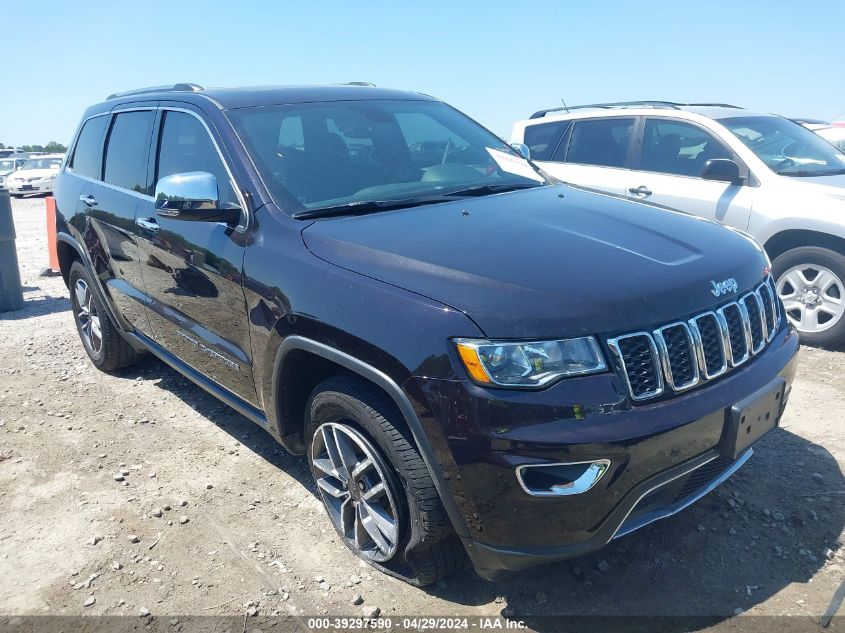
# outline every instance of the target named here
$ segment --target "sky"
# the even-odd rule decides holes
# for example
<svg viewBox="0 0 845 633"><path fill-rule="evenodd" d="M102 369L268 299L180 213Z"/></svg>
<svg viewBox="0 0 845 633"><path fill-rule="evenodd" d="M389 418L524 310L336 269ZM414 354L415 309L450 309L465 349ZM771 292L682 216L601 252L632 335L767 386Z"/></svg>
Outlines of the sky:
<svg viewBox="0 0 845 633"><path fill-rule="evenodd" d="M212 86L316 84L369 81L380 86L424 92L452 104L507 139L513 122L541 108L578 104L641 99L725 102L788 116L830 119L845 112L845 49L842 45L845 0L821 0L803 4L782 0L652 0L466 1L309 0L305 1L135 0L2 0L2 42L6 57L0 90L0 143L19 145L69 141L84 109L115 91L180 82Z"/></svg>

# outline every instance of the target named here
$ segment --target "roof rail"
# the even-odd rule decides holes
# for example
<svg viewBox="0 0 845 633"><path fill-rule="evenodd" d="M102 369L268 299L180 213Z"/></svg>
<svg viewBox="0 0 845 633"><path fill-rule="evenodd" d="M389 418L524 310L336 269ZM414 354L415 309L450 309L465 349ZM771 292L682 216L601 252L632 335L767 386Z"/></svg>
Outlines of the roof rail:
<svg viewBox="0 0 845 633"><path fill-rule="evenodd" d="M679 104L673 102L650 100L644 100L642 101L631 101L588 104L558 107L538 111L531 115L530 119L541 118L545 116L549 113L579 109L595 108L600 109L622 108L629 107L646 107L659 108L678 109Z"/></svg>
<svg viewBox="0 0 845 633"><path fill-rule="evenodd" d="M371 87L376 87L376 84L370 82L362 81L350 81L340 85L354 86Z"/></svg>
<svg viewBox="0 0 845 633"><path fill-rule="evenodd" d="M679 104L677 105L688 106L715 107L719 107L735 109L744 109L740 106L732 105L732 104L713 102L702 102L700 103L687 103Z"/></svg>
<svg viewBox="0 0 845 633"><path fill-rule="evenodd" d="M739 106L721 103L684 103L656 100L643 100L639 101L632 101L601 103L557 107L538 111L531 115L530 119L542 118L548 114L561 111L568 112L572 110L593 108L600 109L625 108L636 107L677 110L684 106L714 106L741 109Z"/></svg>
<svg viewBox="0 0 845 633"><path fill-rule="evenodd" d="M155 86L114 93L108 96L107 100L130 96L140 95L148 93L169 92L198 92L203 90L203 87L197 84L189 83L179 83L171 85Z"/></svg>

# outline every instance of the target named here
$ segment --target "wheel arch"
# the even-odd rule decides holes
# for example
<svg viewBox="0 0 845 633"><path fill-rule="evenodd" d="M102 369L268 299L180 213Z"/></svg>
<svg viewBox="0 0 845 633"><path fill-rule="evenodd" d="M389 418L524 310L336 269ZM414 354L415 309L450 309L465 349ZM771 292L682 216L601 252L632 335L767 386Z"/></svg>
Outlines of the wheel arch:
<svg viewBox="0 0 845 633"><path fill-rule="evenodd" d="M68 285L70 269L74 261L79 260L86 268L93 283L91 284L100 302L104 307L108 316L117 329L123 333L129 333L130 329L126 327L124 320L120 318L108 294L102 286L101 280L84 248L73 236L60 231L57 235L57 250L59 257L60 269L66 284Z"/></svg>
<svg viewBox="0 0 845 633"><path fill-rule="evenodd" d="M827 233L812 230L800 229L788 229L779 232L769 238L765 243L764 247L771 260L794 248L808 246L823 247L845 255L845 239L838 236Z"/></svg>
<svg viewBox="0 0 845 633"><path fill-rule="evenodd" d="M272 379L272 406L283 444L294 452L304 452L304 440L301 429L304 422L304 405L310 393L310 388L305 394L297 380L302 374L303 367L307 364L306 373L309 382L334 374L345 372L362 378L382 391L392 400L410 431L415 444L430 473L436 489L456 532L467 545L470 537L466 523L446 483L437 457L410 400L401 387L389 376L380 370L342 351L320 342L297 335L290 335L283 339L276 353ZM293 404L302 398L302 406Z"/></svg>
<svg viewBox="0 0 845 633"><path fill-rule="evenodd" d="M70 269L74 261L83 261L81 254L70 242L62 239L57 239L57 244L56 246L60 272L66 286L69 286L69 279Z"/></svg>

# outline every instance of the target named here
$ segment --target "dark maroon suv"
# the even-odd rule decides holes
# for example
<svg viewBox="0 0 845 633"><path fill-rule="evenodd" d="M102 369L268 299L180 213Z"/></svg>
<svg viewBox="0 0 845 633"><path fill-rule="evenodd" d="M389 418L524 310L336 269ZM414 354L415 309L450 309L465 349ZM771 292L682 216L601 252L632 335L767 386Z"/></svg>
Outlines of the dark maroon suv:
<svg viewBox="0 0 845 633"><path fill-rule="evenodd" d="M291 452L306 455L330 519L348 547L378 568L416 584L432 583L469 558L484 578L587 552L696 501L748 461L755 441L778 424L789 392L798 342L774 293L767 256L753 238L682 213L551 181L522 154L461 113L432 97L359 85L209 90L182 84L115 95L86 111L56 184L60 260L83 345L96 367L112 372L133 362L140 351L152 353L259 425Z"/></svg>

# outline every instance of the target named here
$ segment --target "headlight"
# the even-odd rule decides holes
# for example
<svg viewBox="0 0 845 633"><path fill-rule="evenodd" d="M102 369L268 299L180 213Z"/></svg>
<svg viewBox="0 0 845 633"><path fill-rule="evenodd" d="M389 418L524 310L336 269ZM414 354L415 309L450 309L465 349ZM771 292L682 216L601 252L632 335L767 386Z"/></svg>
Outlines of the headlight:
<svg viewBox="0 0 845 633"><path fill-rule="evenodd" d="M477 383L517 387L540 387L562 377L596 373L606 370L607 366L594 336L570 339L549 341L515 342L503 342L469 339L456 339L455 342L462 362L470 375Z"/></svg>

